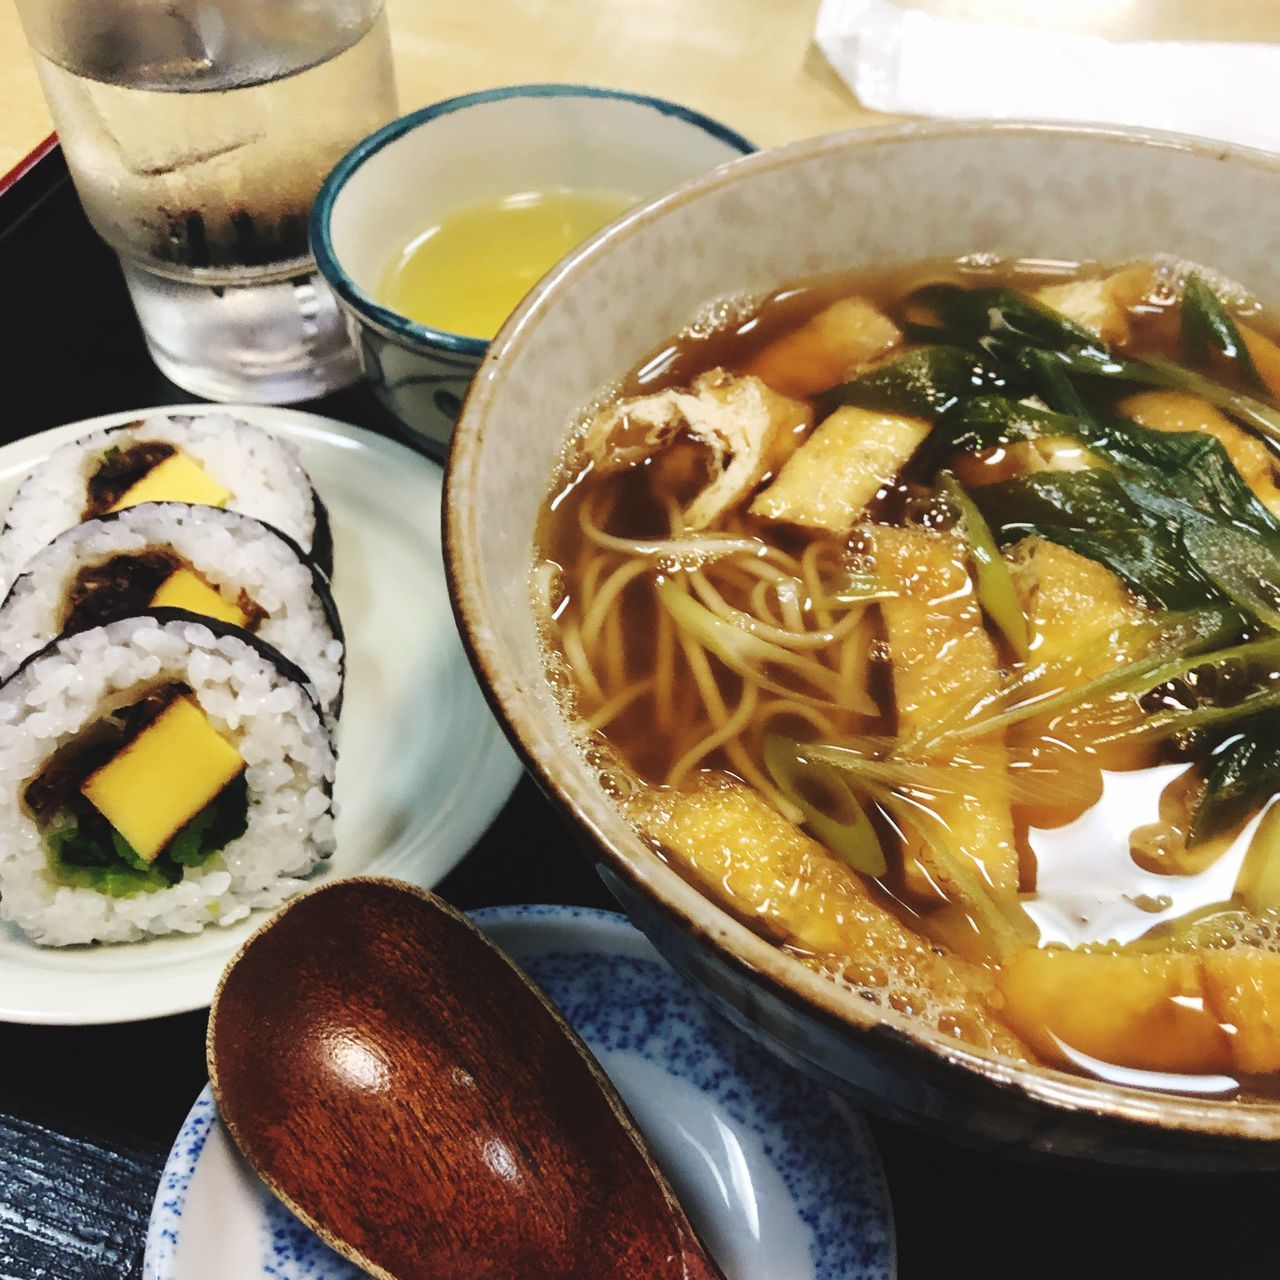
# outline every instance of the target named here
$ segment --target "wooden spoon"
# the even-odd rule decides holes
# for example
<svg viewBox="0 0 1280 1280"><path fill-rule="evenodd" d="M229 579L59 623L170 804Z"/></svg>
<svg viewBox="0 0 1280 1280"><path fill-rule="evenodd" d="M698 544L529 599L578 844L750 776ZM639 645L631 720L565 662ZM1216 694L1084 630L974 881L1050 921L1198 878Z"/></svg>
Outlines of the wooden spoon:
<svg viewBox="0 0 1280 1280"><path fill-rule="evenodd" d="M337 1252L382 1280L723 1280L637 1132L621 1100L582 1042L528 979L462 915L430 893L388 880L348 878L296 898L249 939L224 974L212 1006L207 1045L209 1077L227 1129L249 1163L274 1194Z"/></svg>

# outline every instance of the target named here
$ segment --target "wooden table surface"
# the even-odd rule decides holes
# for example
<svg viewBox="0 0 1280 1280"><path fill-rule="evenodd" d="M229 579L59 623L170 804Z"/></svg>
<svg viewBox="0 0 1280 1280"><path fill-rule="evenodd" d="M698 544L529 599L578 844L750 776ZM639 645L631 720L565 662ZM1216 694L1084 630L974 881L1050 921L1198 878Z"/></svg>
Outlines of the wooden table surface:
<svg viewBox="0 0 1280 1280"><path fill-rule="evenodd" d="M885 119L861 107L813 46L810 38L819 0L482 0L388 0L401 103L406 110L459 93L517 82L561 80L610 86L675 98L728 123L762 146ZM1280 5L1274 0L1235 0L1216 6L1197 0L901 0L905 6L939 13L1095 33L1121 39L1150 37L1280 41ZM13 0L0 0L0 174L4 173L50 131L51 125L27 51Z"/></svg>

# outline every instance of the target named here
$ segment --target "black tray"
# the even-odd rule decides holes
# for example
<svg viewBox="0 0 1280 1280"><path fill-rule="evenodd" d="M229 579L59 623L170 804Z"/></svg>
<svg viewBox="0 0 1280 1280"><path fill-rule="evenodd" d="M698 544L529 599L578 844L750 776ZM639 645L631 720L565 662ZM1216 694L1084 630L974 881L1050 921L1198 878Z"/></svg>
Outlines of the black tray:
<svg viewBox="0 0 1280 1280"><path fill-rule="evenodd" d="M143 1242L152 1199L168 1149L204 1080L204 1013L107 1028L44 1028L0 1025L0 1280L108 1280L141 1276ZM1280 1199L1280 1176L1184 1177L1021 1163L956 1148L925 1135L873 1118L896 1214L900 1272L904 1280L940 1276L1113 1277L1139 1269L1158 1277L1271 1276L1279 1267L1270 1214ZM0 271L7 317L0 360L6 403L0 442L97 414L193 399L157 372L146 352L113 256L94 236L78 205L59 149L46 144L0 192ZM461 908L529 901L614 907L557 813L526 778L498 819L439 891ZM393 434L394 425L369 394L358 387L301 407Z"/></svg>

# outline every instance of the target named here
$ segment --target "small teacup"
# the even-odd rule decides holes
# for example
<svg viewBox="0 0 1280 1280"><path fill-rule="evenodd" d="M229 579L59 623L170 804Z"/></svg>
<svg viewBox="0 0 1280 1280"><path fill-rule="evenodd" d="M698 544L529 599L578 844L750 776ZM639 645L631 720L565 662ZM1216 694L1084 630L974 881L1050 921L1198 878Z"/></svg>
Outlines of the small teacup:
<svg viewBox="0 0 1280 1280"><path fill-rule="evenodd" d="M311 210L311 240L318 267L338 298L375 394L426 451L443 458L467 388L489 345L486 340L438 329L411 320L375 300L392 261L426 228L451 212L518 192L562 187L625 192L640 202L755 149L745 138L704 115L661 99L584 86L551 84L515 86L457 97L421 109L384 126L350 151L327 178Z"/></svg>

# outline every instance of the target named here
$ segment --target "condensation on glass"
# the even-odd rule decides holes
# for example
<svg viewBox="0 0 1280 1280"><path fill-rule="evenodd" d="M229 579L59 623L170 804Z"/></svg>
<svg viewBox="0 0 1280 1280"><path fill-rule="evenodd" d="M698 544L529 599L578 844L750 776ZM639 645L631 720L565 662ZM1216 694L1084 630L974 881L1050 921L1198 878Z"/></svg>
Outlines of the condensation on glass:
<svg viewBox="0 0 1280 1280"><path fill-rule="evenodd" d="M336 310L313 275L306 234L308 210L326 173L351 146L397 113L394 83L382 0L19 0L42 85L83 205L96 230L119 254L150 345L163 370L188 388L224 398L293 399L352 376L352 360ZM345 374L324 365L346 364Z"/></svg>

